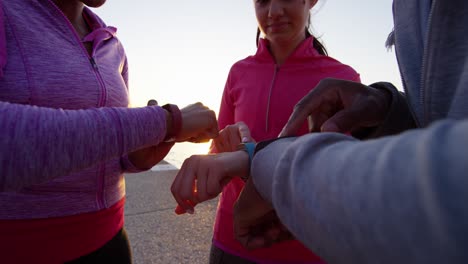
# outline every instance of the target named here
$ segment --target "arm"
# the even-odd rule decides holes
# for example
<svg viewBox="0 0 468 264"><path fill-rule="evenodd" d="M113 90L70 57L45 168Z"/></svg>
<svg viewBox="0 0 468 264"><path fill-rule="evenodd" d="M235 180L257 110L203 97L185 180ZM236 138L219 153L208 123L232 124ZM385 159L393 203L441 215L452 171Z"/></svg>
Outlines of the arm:
<svg viewBox="0 0 468 264"><path fill-rule="evenodd" d="M396 136L361 142L350 137L336 133L310 134L296 139L292 138L282 139L272 143L255 155L251 172L255 184L262 197L271 202L281 220L300 241L331 263L460 263L461 257L467 258L468 214L466 185L468 187L468 157L465 153L468 145L468 120L452 121L446 120L435 124L428 128L410 131Z"/></svg>
<svg viewBox="0 0 468 264"><path fill-rule="evenodd" d="M11 191L18 190L25 186L42 182L92 166L101 161L117 157L125 153L147 146L157 144L162 141L166 133L165 111L158 107L132 108L103 108L83 110L66 110L22 105L0 102L0 123L2 127L2 136L0 140L0 163L1 167L0 186L0 191Z"/></svg>
<svg viewBox="0 0 468 264"><path fill-rule="evenodd" d="M394 134L398 133L407 129L416 127L414 123L404 97L389 83L377 83L370 86L366 86L356 82L330 78L321 80L319 84L297 103L291 116L279 136L291 136L296 134L304 120L308 119L312 132L337 132L351 134L355 137L362 139Z"/></svg>
<svg viewBox="0 0 468 264"><path fill-rule="evenodd" d="M136 173L151 169L154 166L162 160L169 152L173 146L174 146L175 142L162 142L155 146L152 146L129 153L120 158L120 163L123 171L129 173ZM166 127L169 129L172 124L171 116L166 112ZM147 106L157 106L158 104L156 100L152 99L147 102ZM125 72L126 67L124 67Z"/></svg>

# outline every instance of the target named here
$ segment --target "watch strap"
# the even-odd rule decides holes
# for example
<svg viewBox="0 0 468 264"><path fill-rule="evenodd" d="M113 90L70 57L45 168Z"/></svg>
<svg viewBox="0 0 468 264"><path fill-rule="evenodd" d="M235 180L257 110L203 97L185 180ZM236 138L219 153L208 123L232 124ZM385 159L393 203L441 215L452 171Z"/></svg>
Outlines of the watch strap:
<svg viewBox="0 0 468 264"><path fill-rule="evenodd" d="M181 131L182 129L182 115L180 110L177 105L173 104L166 104L161 107L170 113L172 118L172 129L170 134L167 134L165 139L163 140L166 142L174 142Z"/></svg>
<svg viewBox="0 0 468 264"><path fill-rule="evenodd" d="M244 151L248 154L249 158L249 168L250 168L254 154L256 146L256 143L252 142L249 142L245 143L240 143L237 147L237 148L235 149ZM241 176L241 180L242 178L245 182L248 179L249 175L244 175L246 176Z"/></svg>

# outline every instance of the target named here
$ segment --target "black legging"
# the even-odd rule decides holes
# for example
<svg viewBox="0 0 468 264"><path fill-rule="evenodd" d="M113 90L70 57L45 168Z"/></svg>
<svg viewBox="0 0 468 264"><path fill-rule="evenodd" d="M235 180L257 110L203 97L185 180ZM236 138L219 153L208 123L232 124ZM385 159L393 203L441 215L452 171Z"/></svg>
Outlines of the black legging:
<svg viewBox="0 0 468 264"><path fill-rule="evenodd" d="M111 240L102 247L95 251L87 255L83 256L79 258L65 263L68 264L91 264L98 263L127 264L131 264L132 260L131 251L128 238L125 230L122 228Z"/></svg>

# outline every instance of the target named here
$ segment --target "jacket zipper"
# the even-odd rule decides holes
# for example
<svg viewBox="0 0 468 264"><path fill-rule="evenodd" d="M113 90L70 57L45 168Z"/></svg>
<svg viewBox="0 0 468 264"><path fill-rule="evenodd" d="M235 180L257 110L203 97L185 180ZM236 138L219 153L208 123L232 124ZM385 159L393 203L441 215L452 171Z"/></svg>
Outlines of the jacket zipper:
<svg viewBox="0 0 468 264"><path fill-rule="evenodd" d="M93 56L94 54L94 50L92 50L92 55L90 56L87 50L84 46L74 27L65 15L57 6L52 0L48 0L51 5L56 8L58 12L63 18L82 50L85 55L89 60L92 68L97 78L99 85L101 89L101 97L98 103L98 107L103 107L106 100L107 94L104 82L100 73L99 68ZM104 193L104 177L105 169L104 164L100 164L98 170L98 174L99 172L98 178L96 198L98 209L102 209L105 208Z"/></svg>
<svg viewBox="0 0 468 264"><path fill-rule="evenodd" d="M429 109L427 105L427 98L430 91L424 91L423 87L429 83L424 79L427 75L426 70L426 65L428 58L428 54L432 46L431 45L432 27L431 29L432 19L435 7L438 2L437 0L433 0L432 3L431 9L428 20L428 25L427 30L425 48L422 63L421 69L420 92L419 90L420 99L419 103L422 108L423 114L422 119L423 117L423 125L426 126L429 120L429 112L428 114ZM429 85L426 86L429 88Z"/></svg>
<svg viewBox="0 0 468 264"><path fill-rule="evenodd" d="M272 91L275 84L276 78L280 68L279 67L279 66L275 64L274 72L272 80L270 86L268 98L266 112L265 133L266 132L268 132L269 128L269 120L270 106Z"/></svg>

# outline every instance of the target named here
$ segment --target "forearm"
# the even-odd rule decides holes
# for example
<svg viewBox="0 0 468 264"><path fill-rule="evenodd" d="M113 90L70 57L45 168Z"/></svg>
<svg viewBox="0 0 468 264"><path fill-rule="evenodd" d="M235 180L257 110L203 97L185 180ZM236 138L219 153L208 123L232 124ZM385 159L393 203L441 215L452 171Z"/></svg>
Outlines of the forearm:
<svg viewBox="0 0 468 264"><path fill-rule="evenodd" d="M340 134L311 134L294 140L286 139L274 142L255 155L251 172L251 176L263 197L271 202L283 222L299 240L330 263L457 263L459 255L449 253L464 254L466 246L468 211L464 203L468 198L464 188L468 185L468 157L463 154L468 143L468 122L443 121L425 130L416 130L396 136L362 142Z"/></svg>
<svg viewBox="0 0 468 264"><path fill-rule="evenodd" d="M165 119L163 110L157 107L137 108L133 109L125 108L102 108L83 110L64 110L12 104L0 102L0 116L3 129L3 135L0 140L0 150L1 172L0 191L13 191L32 184L38 183L82 169L89 167L99 162L120 156L136 149L151 145L158 144L165 137Z"/></svg>
<svg viewBox="0 0 468 264"><path fill-rule="evenodd" d="M125 172L136 173L148 170L164 159L171 149L175 144L175 142L161 142L160 144L142 149L129 153L121 158L122 166Z"/></svg>

